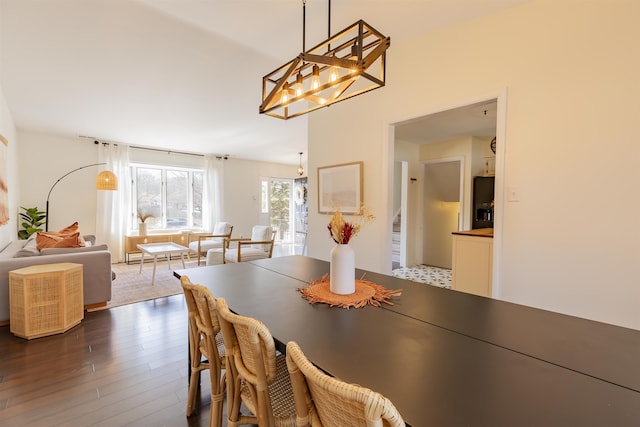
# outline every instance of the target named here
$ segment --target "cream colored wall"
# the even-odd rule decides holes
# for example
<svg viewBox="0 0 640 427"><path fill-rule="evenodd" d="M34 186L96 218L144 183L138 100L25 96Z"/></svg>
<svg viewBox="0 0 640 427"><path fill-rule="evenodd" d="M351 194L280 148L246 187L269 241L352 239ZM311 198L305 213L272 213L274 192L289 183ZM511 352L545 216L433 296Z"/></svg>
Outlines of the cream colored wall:
<svg viewBox="0 0 640 427"><path fill-rule="evenodd" d="M327 260L332 245L324 230L329 216L317 214L317 166L356 161L364 161L364 200L379 217L354 239L357 267L388 273L390 253L390 165L393 161L391 124L441 110L506 89L507 96L506 115L505 187L516 192L518 201L505 201L503 217L503 246L496 273L500 286L493 295L501 299L639 329L640 228L636 226L640 202L637 186L640 181L637 102L640 97L640 53L638 49L640 5L638 1L600 1L575 3L540 0L460 26L437 31L409 41L393 42L389 51L386 87L312 113L309 120L310 215L309 255Z"/></svg>
<svg viewBox="0 0 640 427"><path fill-rule="evenodd" d="M18 171L18 166L16 161L19 145L16 129L1 88L0 89L0 133L8 142L6 153L5 164L0 167L6 167L6 184L8 188L8 205L10 218L8 223L0 227L0 249L4 248L7 244L16 239L19 221L19 207L18 202L20 194Z"/></svg>

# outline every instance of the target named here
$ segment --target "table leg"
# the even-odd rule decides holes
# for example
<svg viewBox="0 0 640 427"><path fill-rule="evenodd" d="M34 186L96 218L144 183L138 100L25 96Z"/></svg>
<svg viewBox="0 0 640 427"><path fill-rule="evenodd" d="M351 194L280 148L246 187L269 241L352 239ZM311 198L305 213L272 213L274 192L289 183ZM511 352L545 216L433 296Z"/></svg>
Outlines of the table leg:
<svg viewBox="0 0 640 427"><path fill-rule="evenodd" d="M170 271L171 268L170 262L171 260L171 253L165 254L166 257L168 262L168 267Z"/></svg>
<svg viewBox="0 0 640 427"><path fill-rule="evenodd" d="M152 286L154 285L156 269L157 259L158 254L154 254L153 272L152 273L152 283L151 281Z"/></svg>
<svg viewBox="0 0 640 427"><path fill-rule="evenodd" d="M187 268L185 267L184 254L183 252L180 252L181 262L182 260L182 265L183 269Z"/></svg>
<svg viewBox="0 0 640 427"><path fill-rule="evenodd" d="M144 264L144 254L145 256L144 252L141 252L141 258L139 274L142 272L143 262Z"/></svg>

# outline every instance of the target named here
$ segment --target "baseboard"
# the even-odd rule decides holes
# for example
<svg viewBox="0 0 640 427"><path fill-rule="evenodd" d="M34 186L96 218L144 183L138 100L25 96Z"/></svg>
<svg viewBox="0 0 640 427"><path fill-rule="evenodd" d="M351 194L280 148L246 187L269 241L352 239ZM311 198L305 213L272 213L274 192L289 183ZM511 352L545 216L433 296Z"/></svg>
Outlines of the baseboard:
<svg viewBox="0 0 640 427"><path fill-rule="evenodd" d="M105 307L107 304L107 302L103 302L99 303L87 305L84 306L84 310L90 310L102 307Z"/></svg>

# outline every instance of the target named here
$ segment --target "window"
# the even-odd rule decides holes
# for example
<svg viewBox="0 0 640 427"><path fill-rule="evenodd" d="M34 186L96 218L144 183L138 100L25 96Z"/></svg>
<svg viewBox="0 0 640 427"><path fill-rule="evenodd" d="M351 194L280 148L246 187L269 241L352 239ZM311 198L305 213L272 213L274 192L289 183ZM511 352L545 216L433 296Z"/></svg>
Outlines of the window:
<svg viewBox="0 0 640 427"><path fill-rule="evenodd" d="M150 218L145 221L150 229L202 228L203 182L204 175L203 170L145 165L132 165L132 197L133 215L132 228L137 228L138 222L137 218L141 215L150 214Z"/></svg>

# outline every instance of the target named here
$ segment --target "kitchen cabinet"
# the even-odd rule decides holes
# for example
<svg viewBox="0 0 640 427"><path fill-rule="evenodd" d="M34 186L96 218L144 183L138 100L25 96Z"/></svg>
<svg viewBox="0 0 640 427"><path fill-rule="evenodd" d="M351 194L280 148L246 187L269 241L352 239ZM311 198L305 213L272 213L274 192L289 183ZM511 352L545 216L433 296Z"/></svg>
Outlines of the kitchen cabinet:
<svg viewBox="0 0 640 427"><path fill-rule="evenodd" d="M452 289L460 291L487 297L492 297L492 275L493 253L493 228L485 228L467 231L453 232L452 277Z"/></svg>

